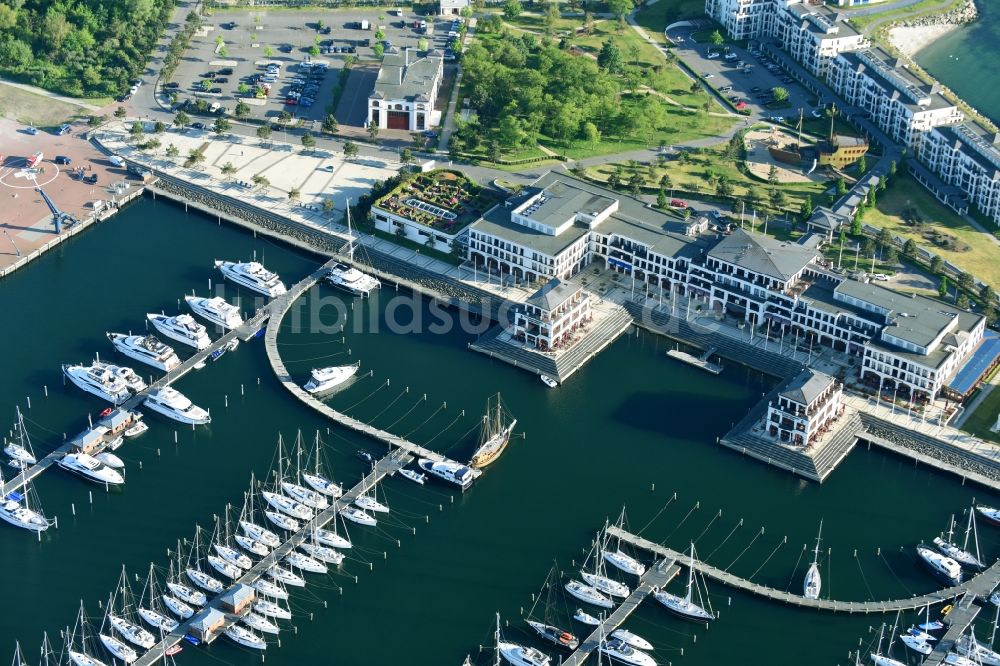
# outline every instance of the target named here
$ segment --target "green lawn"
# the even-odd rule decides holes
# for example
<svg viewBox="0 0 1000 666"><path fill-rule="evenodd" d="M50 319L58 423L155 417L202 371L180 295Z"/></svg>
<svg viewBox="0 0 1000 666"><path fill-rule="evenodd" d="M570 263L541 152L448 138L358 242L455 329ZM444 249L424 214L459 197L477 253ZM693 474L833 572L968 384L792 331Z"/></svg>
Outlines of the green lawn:
<svg viewBox="0 0 1000 666"><path fill-rule="evenodd" d="M996 289L1000 289L1000 264L997 260L1000 250L993 236L980 232L959 215L939 202L924 188L907 174L900 172L888 189L878 197L875 209L867 212L863 221L874 226L886 227L895 234L905 238L913 238L917 244L939 255L945 260L976 276ZM955 238L961 247L948 249L935 244L929 236L934 233L941 233ZM908 213L919 217L924 222L920 228L906 223L904 218Z"/></svg>
<svg viewBox="0 0 1000 666"><path fill-rule="evenodd" d="M922 1L904 8L896 9L865 16L854 17L848 20L852 26L861 31L873 22L887 19L886 23L890 23L903 18L911 19L924 13L943 14L963 4L965 0L952 0L951 4L943 9L939 9L940 0L922 0Z"/></svg>
<svg viewBox="0 0 1000 666"><path fill-rule="evenodd" d="M996 424L998 412L1000 414L1000 388L994 388L979 405L974 412L969 415L960 429L989 441L1000 442L1000 435L989 430Z"/></svg>

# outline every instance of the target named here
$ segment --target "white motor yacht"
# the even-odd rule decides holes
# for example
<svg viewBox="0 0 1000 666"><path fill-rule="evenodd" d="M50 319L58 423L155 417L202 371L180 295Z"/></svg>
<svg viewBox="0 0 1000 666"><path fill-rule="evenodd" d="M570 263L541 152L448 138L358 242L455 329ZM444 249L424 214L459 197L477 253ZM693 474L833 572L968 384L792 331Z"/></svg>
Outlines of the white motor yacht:
<svg viewBox="0 0 1000 666"><path fill-rule="evenodd" d="M341 564L344 559L344 555L331 547L318 544L310 543L301 543L299 547L309 555L317 560L330 564L337 565Z"/></svg>
<svg viewBox="0 0 1000 666"><path fill-rule="evenodd" d="M111 614L108 619L112 627L115 631L129 642L144 648L148 650L155 645L155 639L153 635L143 628L123 618Z"/></svg>
<svg viewBox="0 0 1000 666"><path fill-rule="evenodd" d="M117 350L124 355L164 371L169 371L180 365L180 360L173 349L152 335L142 336L108 332L107 336Z"/></svg>
<svg viewBox="0 0 1000 666"><path fill-rule="evenodd" d="M127 438L134 438L144 433L149 430L149 426L141 420L137 421L123 432L123 436ZM140 414L137 412L133 412L133 414Z"/></svg>
<svg viewBox="0 0 1000 666"><path fill-rule="evenodd" d="M975 508L979 515L988 522L996 526L1000 526L1000 509L981 505L977 505Z"/></svg>
<svg viewBox="0 0 1000 666"><path fill-rule="evenodd" d="M613 639L619 639L632 647L641 650L654 650L653 646L645 639L625 629L619 629L612 632L609 636Z"/></svg>
<svg viewBox="0 0 1000 666"><path fill-rule="evenodd" d="M286 288L277 274L269 271L256 261L242 263L216 260L214 265L222 272L223 276L237 284L253 291L269 297L275 297L286 293Z"/></svg>
<svg viewBox="0 0 1000 666"><path fill-rule="evenodd" d="M373 497L369 495L361 495L354 500L354 504L358 507L364 510L376 513L389 513L390 511L389 507L379 502Z"/></svg>
<svg viewBox="0 0 1000 666"><path fill-rule="evenodd" d="M314 490L335 499L343 495L343 489L340 485L318 474L306 473L304 471L301 475L303 480Z"/></svg>
<svg viewBox="0 0 1000 666"><path fill-rule="evenodd" d="M301 527L300 523L296 520L286 515L276 511L265 511L265 517L273 524L285 530L292 532L298 531Z"/></svg>
<svg viewBox="0 0 1000 666"><path fill-rule="evenodd" d="M306 583L305 579L290 570L278 565L272 565L266 572L271 578L284 584L296 587L304 587Z"/></svg>
<svg viewBox="0 0 1000 666"><path fill-rule="evenodd" d="M233 625L224 630L225 635L236 643L248 648L262 650L266 649L267 645L263 639L255 634L250 629L237 625Z"/></svg>
<svg viewBox="0 0 1000 666"><path fill-rule="evenodd" d="M211 422L211 417L208 411L195 405L184 395L169 385L149 392L144 403L146 407L178 422L196 425L207 424Z"/></svg>
<svg viewBox="0 0 1000 666"><path fill-rule="evenodd" d="M179 623L173 619L151 610L139 607L136 611L144 621L151 626L160 630L166 633L170 633L177 627Z"/></svg>
<svg viewBox="0 0 1000 666"><path fill-rule="evenodd" d="M313 512L306 506L286 496L276 493L264 490L261 494L269 505L278 510L294 518L302 520L310 520L313 516Z"/></svg>
<svg viewBox="0 0 1000 666"><path fill-rule="evenodd" d="M242 569L234 564L220 557L213 555L208 555L207 559L209 563L217 572L230 579L234 580L241 577L243 573Z"/></svg>
<svg viewBox="0 0 1000 666"><path fill-rule="evenodd" d="M610 609L615 605L609 598L593 587L584 584L576 580L571 580L564 585L567 592L579 600L604 608Z"/></svg>
<svg viewBox="0 0 1000 666"><path fill-rule="evenodd" d="M606 561L622 571L638 576L642 576L647 568L635 559L620 550L612 551L605 550L603 556Z"/></svg>
<svg viewBox="0 0 1000 666"><path fill-rule="evenodd" d="M82 452L68 453L59 460L59 466L88 480L103 485L120 485L124 483L124 477L116 470L111 468L94 457Z"/></svg>
<svg viewBox="0 0 1000 666"><path fill-rule="evenodd" d="M303 386L304 390L314 395L327 392L342 384L355 375L360 367L360 362L350 365L329 367L313 369L309 380Z"/></svg>
<svg viewBox="0 0 1000 666"><path fill-rule="evenodd" d="M613 659L632 666L657 666L657 662L648 654L632 647L620 639L612 638L601 643L600 647L600 651Z"/></svg>
<svg viewBox="0 0 1000 666"><path fill-rule="evenodd" d="M281 619L291 619L291 615L290 611L274 602L266 600L259 600L254 603L254 611L266 617L271 617Z"/></svg>
<svg viewBox="0 0 1000 666"><path fill-rule="evenodd" d="M278 536L274 533L252 522L241 520L239 525L246 535L259 542L271 548L278 547L281 542Z"/></svg>
<svg viewBox="0 0 1000 666"><path fill-rule="evenodd" d="M917 553L921 560L936 577L945 583L951 585L957 585L961 583L962 579L962 571L960 565L953 559L936 551L922 544L917 546Z"/></svg>
<svg viewBox="0 0 1000 666"><path fill-rule="evenodd" d="M106 634L98 634L102 643L112 655L127 664L135 662L138 658L137 653L130 647L124 643Z"/></svg>
<svg viewBox="0 0 1000 666"><path fill-rule="evenodd" d="M251 628L264 633L277 634L281 631L278 625L259 614L254 612L250 612L241 618L240 622Z"/></svg>
<svg viewBox="0 0 1000 666"><path fill-rule="evenodd" d="M168 582L167 586L171 593L173 594L183 602L197 606L203 606L207 601L206 595L200 591L180 583Z"/></svg>
<svg viewBox="0 0 1000 666"><path fill-rule="evenodd" d="M76 364L63 364L62 369L64 374L76 386L85 391L117 405L128 399L131 395L125 382L104 368L100 368L95 365L87 366Z"/></svg>
<svg viewBox="0 0 1000 666"><path fill-rule="evenodd" d="M317 529L314 533L315 540L321 544L340 549L348 549L352 548L352 544L349 540L335 532L323 529Z"/></svg>
<svg viewBox="0 0 1000 666"><path fill-rule="evenodd" d="M286 590L280 586L264 578L260 578L251 584L258 593L264 596L274 599L287 600L289 596Z"/></svg>
<svg viewBox="0 0 1000 666"><path fill-rule="evenodd" d="M194 612L193 608L186 603L172 596L164 594L161 598L168 610L184 620L185 620L193 616Z"/></svg>
<svg viewBox="0 0 1000 666"><path fill-rule="evenodd" d="M629 596L631 592L628 586L607 577L600 575L581 571L581 576L589 585L606 594L616 597L624 598Z"/></svg>
<svg viewBox="0 0 1000 666"><path fill-rule="evenodd" d="M428 459L420 458L417 465L424 471L433 476L458 486L464 490L470 486L476 477L476 475L470 467L449 461L442 461L436 462Z"/></svg>
<svg viewBox="0 0 1000 666"><path fill-rule="evenodd" d="M50 525L48 521L41 513L22 505L23 495L17 491L12 491L0 503L0 518L11 525L35 532L41 532L47 530Z"/></svg>
<svg viewBox="0 0 1000 666"><path fill-rule="evenodd" d="M159 332L167 337L197 349L202 350L210 346L211 341L204 326L195 321L191 315L183 314L172 316L157 314L147 313L147 318Z"/></svg>
<svg viewBox="0 0 1000 666"><path fill-rule="evenodd" d="M591 626L598 626L601 622L598 618L588 613L581 608L578 608L575 612L573 618L582 623Z"/></svg>
<svg viewBox="0 0 1000 666"><path fill-rule="evenodd" d="M377 519L364 511L354 507L346 507L340 510L340 515L346 519L358 524L369 526L375 526L377 523Z"/></svg>
<svg viewBox="0 0 1000 666"><path fill-rule="evenodd" d="M498 646L500 654L511 664L515 666L549 666L552 659L540 651L534 648L522 646L511 642L499 641Z"/></svg>
<svg viewBox="0 0 1000 666"><path fill-rule="evenodd" d="M300 503L317 510L321 510L326 509L329 505L328 500L320 493L291 482L281 482L281 489L290 497Z"/></svg>
<svg viewBox="0 0 1000 666"><path fill-rule="evenodd" d="M116 455L108 451L104 451L95 455L94 457L101 462L111 468L119 470L125 468L125 463Z"/></svg>
<svg viewBox="0 0 1000 666"><path fill-rule="evenodd" d="M371 292L380 288L381 284L378 279L344 263L337 263L327 275L326 279L331 285L356 296L368 296Z"/></svg>
<svg viewBox="0 0 1000 666"><path fill-rule="evenodd" d="M213 543L213 547L220 557L232 564L242 569L247 570L251 568L253 564L250 558L231 547Z"/></svg>
<svg viewBox="0 0 1000 666"><path fill-rule="evenodd" d="M399 473L402 477L420 485L424 485L426 481L426 475L409 469L404 468L399 470Z"/></svg>
<svg viewBox="0 0 1000 666"><path fill-rule="evenodd" d="M186 295L184 299L193 312L208 321L228 330L239 328L244 322L238 307L229 303L221 297L206 298Z"/></svg>
<svg viewBox="0 0 1000 666"><path fill-rule="evenodd" d="M285 558L285 562L292 566L304 571L308 571L314 573L328 573L328 568L321 562L307 555L296 551L291 551Z"/></svg>
<svg viewBox="0 0 1000 666"><path fill-rule="evenodd" d="M219 594L224 591L225 587L219 580L201 571L201 570L189 567L185 569L186 575L195 585L208 592L214 594Z"/></svg>
<svg viewBox="0 0 1000 666"><path fill-rule="evenodd" d="M138 393L146 389L147 384L132 368L98 361L92 363L92 367L105 370L114 376L122 380L128 389L133 393Z"/></svg>
<svg viewBox="0 0 1000 666"><path fill-rule="evenodd" d="M245 550L261 557L265 557L272 551L264 544L244 535L237 534L232 536L238 545Z"/></svg>

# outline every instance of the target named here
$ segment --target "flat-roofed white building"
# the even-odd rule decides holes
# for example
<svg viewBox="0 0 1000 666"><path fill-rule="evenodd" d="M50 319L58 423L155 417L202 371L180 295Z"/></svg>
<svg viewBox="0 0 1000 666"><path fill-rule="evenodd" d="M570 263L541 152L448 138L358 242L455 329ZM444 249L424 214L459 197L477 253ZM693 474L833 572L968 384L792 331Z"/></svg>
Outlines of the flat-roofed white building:
<svg viewBox="0 0 1000 666"><path fill-rule="evenodd" d="M918 159L946 183L960 189L969 203L996 223L1000 225L1000 135L972 122L962 124L937 127L923 136L917 151Z"/></svg>
<svg viewBox="0 0 1000 666"><path fill-rule="evenodd" d="M423 131L440 124L441 111L434 110L443 75L443 52L431 51L422 57L411 55L408 47L401 52L385 52L373 90L369 96L368 105L367 124L373 123L380 128L412 131Z"/></svg>
<svg viewBox="0 0 1000 666"><path fill-rule="evenodd" d="M843 411L843 387L834 377L809 369L805 369L777 394L777 399L769 402L766 418L766 423L769 434L780 441L794 445L807 447L823 434Z"/></svg>
<svg viewBox="0 0 1000 666"><path fill-rule="evenodd" d="M516 312L512 334L516 340L524 342L541 351L552 351L557 350L571 342L576 332L592 320L590 296L578 284L554 278L527 299Z"/></svg>

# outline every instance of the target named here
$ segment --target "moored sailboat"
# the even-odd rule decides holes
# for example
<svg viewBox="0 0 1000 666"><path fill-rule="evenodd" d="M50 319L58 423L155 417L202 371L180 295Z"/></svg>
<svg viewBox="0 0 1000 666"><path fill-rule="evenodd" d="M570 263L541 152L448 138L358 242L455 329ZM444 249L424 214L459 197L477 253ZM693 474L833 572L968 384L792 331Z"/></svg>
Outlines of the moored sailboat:
<svg viewBox="0 0 1000 666"><path fill-rule="evenodd" d="M803 585L803 596L809 599L818 599L820 594L822 581L821 578L818 561L822 530L822 519L821 521L814 551L814 558L806 574Z"/></svg>
<svg viewBox="0 0 1000 666"><path fill-rule="evenodd" d="M714 613L694 601L694 596L696 592L701 596L701 586L697 584L694 562L694 544L692 544L688 570L688 578L685 596L681 597L662 590L654 591L654 598L668 610L684 619L700 622L707 622L715 619ZM705 595L706 602L707 604L707 595Z"/></svg>
<svg viewBox="0 0 1000 666"><path fill-rule="evenodd" d="M481 429L480 443L471 458L469 465L473 468L480 469L494 462L503 452L509 442L513 429L518 421L514 418L505 423L500 395L498 395L488 403L486 413L483 418Z"/></svg>

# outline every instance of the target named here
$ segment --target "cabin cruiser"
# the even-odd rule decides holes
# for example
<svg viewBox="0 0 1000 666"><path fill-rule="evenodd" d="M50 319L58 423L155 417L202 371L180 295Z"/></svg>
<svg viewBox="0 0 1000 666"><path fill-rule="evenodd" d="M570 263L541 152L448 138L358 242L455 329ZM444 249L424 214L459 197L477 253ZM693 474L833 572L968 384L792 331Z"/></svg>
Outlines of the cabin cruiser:
<svg viewBox="0 0 1000 666"><path fill-rule="evenodd" d="M131 393L124 381L104 368L97 367L95 363L89 367L77 364L63 364L62 369L66 377L81 389L117 405L131 397Z"/></svg>
<svg viewBox="0 0 1000 666"><path fill-rule="evenodd" d="M281 542L278 536L274 533L252 522L241 520L240 525L246 535L259 542L271 548L279 546Z"/></svg>
<svg viewBox="0 0 1000 666"><path fill-rule="evenodd" d="M206 349L212 344L204 326L198 323L188 314L181 314L169 317L161 314L146 314L147 318L159 332L170 338L200 350Z"/></svg>
<svg viewBox="0 0 1000 666"><path fill-rule="evenodd" d="M657 662L648 654L632 647L623 640L615 638L611 638L606 641L602 642L600 646L600 651L613 659L632 666L657 666Z"/></svg>
<svg viewBox="0 0 1000 666"><path fill-rule="evenodd" d="M151 633L141 627L134 624L123 618L111 614L108 619L113 629L129 642L144 648L148 650L155 645L155 638Z"/></svg>
<svg viewBox="0 0 1000 666"><path fill-rule="evenodd" d="M47 530L50 525L47 519L40 513L21 504L23 497L19 491L13 491L0 501L0 519L12 525L35 532L41 532Z"/></svg>
<svg viewBox="0 0 1000 666"><path fill-rule="evenodd" d="M124 355L164 371L169 371L180 365L180 360L173 349L152 335L142 336L108 332L107 336L117 350Z"/></svg>
<svg viewBox="0 0 1000 666"><path fill-rule="evenodd" d="M369 526L375 526L377 523L377 519L364 511L354 507L346 507L340 510L340 515L346 519L358 524Z"/></svg>
<svg viewBox="0 0 1000 666"><path fill-rule="evenodd" d="M423 458L418 459L418 465L421 469L429 474L445 481L456 485L464 490L469 487L477 476L470 467L457 463L449 461L434 461Z"/></svg>
<svg viewBox="0 0 1000 666"><path fill-rule="evenodd" d="M342 384L355 375L360 366L360 362L350 365L312 369L310 378L307 383L303 385L304 390L314 395L329 391Z"/></svg>
<svg viewBox="0 0 1000 666"><path fill-rule="evenodd" d="M238 307L229 303L221 297L206 298L194 296L185 296L185 301L192 311L208 321L228 330L237 328L244 323Z"/></svg>
<svg viewBox="0 0 1000 666"><path fill-rule="evenodd" d="M555 626L531 620L527 620L527 624L533 628L541 637L559 647L571 650L576 650L579 646L579 639L574 635Z"/></svg>
<svg viewBox="0 0 1000 666"><path fill-rule="evenodd" d="M371 292L380 288L381 284L378 279L344 263L337 263L327 275L326 279L331 285L356 296L368 296Z"/></svg>
<svg viewBox="0 0 1000 666"><path fill-rule="evenodd" d="M921 544L916 547L917 553L921 560L935 576L947 584L954 585L960 584L962 580L962 571L960 565L953 559L934 550L925 545Z"/></svg>
<svg viewBox="0 0 1000 666"><path fill-rule="evenodd" d="M281 482L281 489L290 497L296 501L313 509L322 510L327 508L329 504L328 500L318 492L306 488L300 485L290 482Z"/></svg>
<svg viewBox="0 0 1000 666"><path fill-rule="evenodd" d="M241 622L250 628L255 629L264 633L277 634L281 631L278 625L259 614L254 612L250 612L240 618Z"/></svg>
<svg viewBox="0 0 1000 666"><path fill-rule="evenodd" d="M264 596L274 599L279 599L284 600L289 598L287 591L283 588L276 584L263 578L259 578L251 584L257 592Z"/></svg>
<svg viewBox="0 0 1000 666"><path fill-rule="evenodd" d="M231 547L223 545L215 544L213 546L218 555L230 563L242 569L250 569L253 565L250 558Z"/></svg>
<svg viewBox="0 0 1000 666"><path fill-rule="evenodd" d="M91 366L95 368L106 370L123 381L128 389L133 393L139 393L147 388L146 382L130 367L95 361Z"/></svg>
<svg viewBox="0 0 1000 666"><path fill-rule="evenodd" d="M343 488L338 484L318 474L315 474L303 472L301 475L302 479L314 490L335 499L343 495Z"/></svg>
<svg viewBox="0 0 1000 666"><path fill-rule="evenodd" d="M180 583L168 582L166 587L183 602L197 606L203 606L207 601L206 595L202 592Z"/></svg>
<svg viewBox="0 0 1000 666"><path fill-rule="evenodd" d="M271 578L284 584L299 587L304 587L306 583L304 579L290 570L278 565L272 565L266 572Z"/></svg>
<svg viewBox="0 0 1000 666"><path fill-rule="evenodd" d="M296 551L292 551L285 557L284 561L290 565L304 571L308 571L314 573L327 573L328 569L324 564L308 555Z"/></svg>
<svg viewBox="0 0 1000 666"><path fill-rule="evenodd" d="M124 643L106 634L99 634L99 638L108 651L126 664L130 664L134 662L138 659L137 653L130 647Z"/></svg>
<svg viewBox="0 0 1000 666"><path fill-rule="evenodd" d="M623 598L628 597L631 592L628 586L604 576L581 571L581 576L589 585L606 594L617 597Z"/></svg>
<svg viewBox="0 0 1000 666"><path fill-rule="evenodd" d="M160 630L165 633L170 633L177 627L179 623L173 619L151 610L139 607L137 611L141 618L151 626Z"/></svg>
<svg viewBox="0 0 1000 666"><path fill-rule="evenodd" d="M500 653L508 662L514 666L549 666L551 659L546 655L537 649L523 646L513 643L502 641L498 641L498 649Z"/></svg>
<svg viewBox="0 0 1000 666"><path fill-rule="evenodd" d="M571 580L564 585L567 592L577 599L600 607L609 609L614 606L613 602L603 594L593 587L584 584L576 580Z"/></svg>
<svg viewBox="0 0 1000 666"><path fill-rule="evenodd" d="M117 471L106 465L94 457L82 452L65 454L58 462L59 466L82 477L87 480L104 485L120 485L124 483L124 477Z"/></svg>
<svg viewBox="0 0 1000 666"><path fill-rule="evenodd" d="M150 391L144 402L146 407L176 421L183 423L197 425L210 423L211 419L210 414L202 408L195 405L185 396L174 388L168 386Z"/></svg>
<svg viewBox="0 0 1000 666"><path fill-rule="evenodd" d="M612 551L605 550L603 556L606 561L622 571L636 575L641 576L645 573L646 569L640 562L620 550Z"/></svg>
<svg viewBox="0 0 1000 666"><path fill-rule="evenodd" d="M266 617L272 617L280 619L291 619L291 612L278 604L267 600L259 600L254 603L253 610Z"/></svg>
<svg viewBox="0 0 1000 666"><path fill-rule="evenodd" d="M265 511L265 517L273 524L285 530L292 532L298 531L301 527L300 523L296 520L286 515L276 511L269 511Z"/></svg>
<svg viewBox="0 0 1000 666"><path fill-rule="evenodd" d="M645 639L625 629L619 629L612 632L609 636L613 639L617 639L621 640L630 646L637 649L644 650L654 650L653 646Z"/></svg>
<svg viewBox="0 0 1000 666"><path fill-rule="evenodd" d="M278 510L294 518L302 520L310 520L313 516L313 512L306 506L290 498L280 494L268 491L263 491L262 495L269 505Z"/></svg>
<svg viewBox="0 0 1000 666"><path fill-rule="evenodd" d="M315 540L321 544L342 549L348 549L352 548L352 543L344 537L334 532L322 529L317 529L314 533Z"/></svg>
<svg viewBox="0 0 1000 666"><path fill-rule="evenodd" d="M269 297L275 297L286 293L286 288L277 274L269 271L256 261L242 263L216 260L214 265L222 272L223 276L237 284L253 291Z"/></svg>
<svg viewBox="0 0 1000 666"><path fill-rule="evenodd" d="M150 429L147 424L140 420L136 420L134 424L125 430L123 432L123 436L127 438L134 438L144 433ZM132 412L134 418L138 419L142 416L139 412Z"/></svg>
<svg viewBox="0 0 1000 666"><path fill-rule="evenodd" d="M194 612L193 608L186 603L172 596L164 594L161 598L168 609L183 620L186 620L193 616Z"/></svg>
<svg viewBox="0 0 1000 666"><path fill-rule="evenodd" d="M225 587L220 581L198 569L189 567L185 569L186 575L195 585L212 594L219 594L224 591Z"/></svg>

